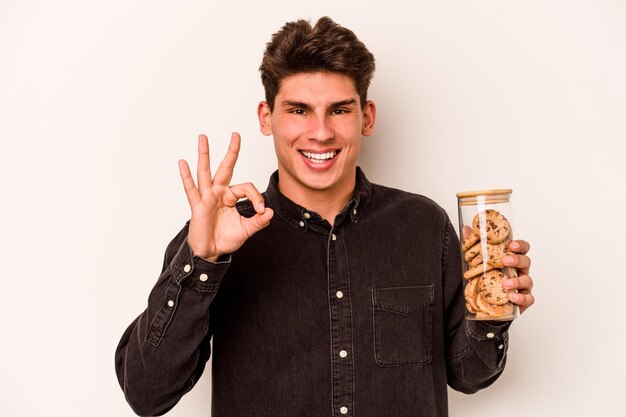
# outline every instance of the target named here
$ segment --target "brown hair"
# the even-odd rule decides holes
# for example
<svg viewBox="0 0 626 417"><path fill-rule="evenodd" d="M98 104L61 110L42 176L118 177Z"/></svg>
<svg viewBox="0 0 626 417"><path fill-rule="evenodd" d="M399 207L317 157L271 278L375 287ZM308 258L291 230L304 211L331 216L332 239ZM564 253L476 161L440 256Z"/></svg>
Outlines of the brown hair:
<svg viewBox="0 0 626 417"><path fill-rule="evenodd" d="M273 34L271 41L267 45L260 68L262 82L265 89L266 100L273 111L275 98L284 78L298 73L329 72L345 75L352 79L360 98L361 106L365 107L368 88L375 69L374 57L352 31L339 25L328 17L321 17L313 27L307 20L299 20L286 23L277 33Z"/></svg>

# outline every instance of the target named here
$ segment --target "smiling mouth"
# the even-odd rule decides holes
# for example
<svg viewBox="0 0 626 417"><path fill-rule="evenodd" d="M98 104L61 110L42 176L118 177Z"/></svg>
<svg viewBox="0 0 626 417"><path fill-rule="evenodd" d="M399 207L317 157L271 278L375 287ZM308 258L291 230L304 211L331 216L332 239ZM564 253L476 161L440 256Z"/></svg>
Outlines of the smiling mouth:
<svg viewBox="0 0 626 417"><path fill-rule="evenodd" d="M301 151L299 152L312 162L317 163L322 163L332 159L339 153L338 151L334 151L323 153L315 153L309 152Z"/></svg>

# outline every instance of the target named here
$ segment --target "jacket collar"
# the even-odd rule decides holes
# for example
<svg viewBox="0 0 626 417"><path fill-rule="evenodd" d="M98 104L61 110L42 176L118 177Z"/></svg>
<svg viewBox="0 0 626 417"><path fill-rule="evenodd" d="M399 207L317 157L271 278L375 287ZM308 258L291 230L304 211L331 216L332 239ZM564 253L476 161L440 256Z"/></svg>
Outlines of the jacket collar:
<svg viewBox="0 0 626 417"><path fill-rule="evenodd" d="M329 223L325 220L317 213L295 203L289 199L280 192L278 186L279 179L278 170L272 174L265 194L268 200L268 206L274 209L276 214L293 226L297 228L305 231L311 228L317 229L317 226L327 226L323 229L328 229ZM333 226L338 226L348 217L352 223L357 223L368 204L371 196L372 186L364 174L360 167L356 167L356 175L355 187L352 197L338 215Z"/></svg>

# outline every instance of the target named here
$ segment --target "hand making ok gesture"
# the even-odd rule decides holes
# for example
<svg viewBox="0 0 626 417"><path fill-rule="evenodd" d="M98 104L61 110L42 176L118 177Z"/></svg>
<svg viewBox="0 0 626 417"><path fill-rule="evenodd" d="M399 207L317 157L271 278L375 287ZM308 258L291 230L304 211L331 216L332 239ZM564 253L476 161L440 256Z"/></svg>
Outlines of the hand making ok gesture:
<svg viewBox="0 0 626 417"><path fill-rule="evenodd" d="M204 134L198 137L198 160L197 177L198 185L196 186L186 160L179 160L179 170L192 214L189 228L188 243L195 255L213 261L221 255L230 253L238 249L252 235L268 225L273 215L273 209L265 208L263 197L252 183L230 185L240 146L240 135L233 132L228 150L214 177L211 175L208 139ZM246 197L253 203L256 213L251 219L241 216L236 208L237 200Z"/></svg>

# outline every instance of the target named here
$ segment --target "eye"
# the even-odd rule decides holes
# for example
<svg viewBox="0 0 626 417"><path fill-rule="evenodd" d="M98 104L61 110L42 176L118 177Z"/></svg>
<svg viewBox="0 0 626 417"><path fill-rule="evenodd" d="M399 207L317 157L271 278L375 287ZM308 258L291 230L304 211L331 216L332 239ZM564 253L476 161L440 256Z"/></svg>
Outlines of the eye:
<svg viewBox="0 0 626 417"><path fill-rule="evenodd" d="M298 115L303 115L305 114L305 110L300 108L296 108L289 111L290 113Z"/></svg>
<svg viewBox="0 0 626 417"><path fill-rule="evenodd" d="M332 110L331 114L336 115L346 114L349 113L349 110L342 108L337 108Z"/></svg>

